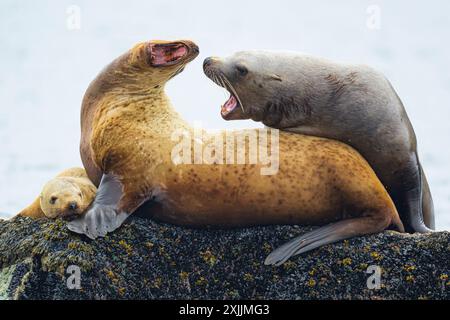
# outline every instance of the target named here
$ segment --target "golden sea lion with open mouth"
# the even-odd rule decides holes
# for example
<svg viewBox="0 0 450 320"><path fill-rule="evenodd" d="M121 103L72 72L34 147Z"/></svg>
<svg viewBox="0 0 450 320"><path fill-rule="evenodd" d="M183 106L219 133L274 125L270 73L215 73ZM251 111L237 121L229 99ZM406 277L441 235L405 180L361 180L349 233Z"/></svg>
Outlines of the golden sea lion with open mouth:
<svg viewBox="0 0 450 320"><path fill-rule="evenodd" d="M266 165L261 163L229 164L224 151L214 164L196 163L196 144L195 131L173 108L164 90L166 82L182 71L187 63L193 60L199 53L198 47L191 41L152 41L139 44L107 66L90 85L84 97L81 115L82 132L81 143L81 154L84 165L91 180L100 184L94 203L84 216L69 223L69 229L94 239L118 228L128 216L145 203L151 202L150 216L154 219L179 225L202 227L233 227L275 224L299 224L328 225L301 236L274 251L267 259L267 264L281 264L291 256L330 243L356 236L380 232L391 226L403 232L403 226L393 203L388 194L367 162L351 147L336 141L290 133L280 132L278 140L271 140L270 146L277 146L279 167L276 174L260 174ZM179 147L180 141L174 141L174 132L184 132L191 147L181 155L191 163L174 161L174 151ZM237 153L238 144L232 144L233 150ZM225 141L227 133L221 133Z"/></svg>

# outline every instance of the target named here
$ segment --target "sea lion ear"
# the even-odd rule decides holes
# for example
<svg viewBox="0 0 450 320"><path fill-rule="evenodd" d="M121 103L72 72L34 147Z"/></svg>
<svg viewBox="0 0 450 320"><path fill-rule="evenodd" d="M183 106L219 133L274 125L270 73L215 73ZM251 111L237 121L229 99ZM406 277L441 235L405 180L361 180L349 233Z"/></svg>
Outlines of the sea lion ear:
<svg viewBox="0 0 450 320"><path fill-rule="evenodd" d="M280 81L281 83L282 79L279 75L275 74L271 74L269 77L271 80Z"/></svg>

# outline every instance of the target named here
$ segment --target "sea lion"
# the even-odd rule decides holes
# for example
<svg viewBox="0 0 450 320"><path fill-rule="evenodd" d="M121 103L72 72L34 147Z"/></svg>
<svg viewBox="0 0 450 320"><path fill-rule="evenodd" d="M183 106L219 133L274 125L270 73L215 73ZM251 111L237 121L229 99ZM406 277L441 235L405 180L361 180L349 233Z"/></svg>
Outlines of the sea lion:
<svg viewBox="0 0 450 320"><path fill-rule="evenodd" d="M97 189L89 179L84 169L80 168L72 168L64 171L45 184L38 198L29 206L20 212L17 216L23 216L35 218L48 218L53 219L57 218L72 219L83 214L94 199Z"/></svg>
<svg viewBox="0 0 450 320"><path fill-rule="evenodd" d="M427 181L418 157L415 133L401 101L390 83L382 74L368 66L336 63L309 55L293 53L279 53L264 51L243 51L226 58L209 57L204 60L204 71L207 76L231 93L229 100L222 106L221 115L225 120L248 119L261 122L267 126L287 131L339 140L355 148L371 165L393 199L408 232L428 232L434 229L434 212L432 198Z"/></svg>
<svg viewBox="0 0 450 320"><path fill-rule="evenodd" d="M275 251L266 262L272 264L281 264L292 255L304 252L325 244L360 235L379 232L391 226L402 232L403 227L392 200L369 165L354 149L337 141L288 133L280 133L278 142L279 152L279 169L277 175L261 175L260 170L265 164L227 164L224 154L213 164L195 164L195 130L188 125L173 108L164 91L166 82L182 71L187 63L198 55L199 49L192 41L153 41L141 43L111 63L90 85L83 100L81 116L82 129L81 156L91 179L101 181L93 204L84 216L70 222L67 228L94 239L118 228L128 216L145 203L150 203L149 215L156 220L181 225L203 227L207 226L226 227L271 224L331 224L300 237ZM182 152L188 163L174 162L173 153L180 142L173 139L174 133L181 130L189 143L189 149Z"/></svg>

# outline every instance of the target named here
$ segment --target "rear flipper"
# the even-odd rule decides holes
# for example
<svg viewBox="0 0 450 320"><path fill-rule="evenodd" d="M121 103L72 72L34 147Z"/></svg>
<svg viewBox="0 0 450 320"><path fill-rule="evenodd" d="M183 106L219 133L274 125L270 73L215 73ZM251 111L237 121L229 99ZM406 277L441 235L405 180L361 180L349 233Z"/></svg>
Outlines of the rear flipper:
<svg viewBox="0 0 450 320"><path fill-rule="evenodd" d="M266 258L265 265L274 265L278 266L282 264L291 257L311 250L321 246L357 236L376 233L383 231L391 224L391 218L388 214L380 217L370 216L345 220L322 227L295 238L276 249ZM393 222L401 232L403 230L400 220Z"/></svg>
<svg viewBox="0 0 450 320"><path fill-rule="evenodd" d="M426 179L416 154L415 153L409 164L404 168L398 172L397 180L401 182L396 199L396 203L398 211L402 217L407 231L412 233L416 232L423 233L432 232L433 230L429 228L434 223L430 220L434 219L434 214L429 210L433 210L433 208L431 196ZM426 224L424 218L429 222L428 226ZM426 200L426 204L422 202ZM423 211L424 207L427 211Z"/></svg>
<svg viewBox="0 0 450 320"><path fill-rule="evenodd" d="M102 177L95 200L84 216L68 223L68 229L76 233L83 234L94 240L98 237L103 237L108 233L113 231L120 227L130 214L126 212L119 212L118 205L123 193L122 189L122 185L115 175L107 174Z"/></svg>
<svg viewBox="0 0 450 320"><path fill-rule="evenodd" d="M432 230L435 230L435 225L434 208L433 201L430 190L428 182L422 167L421 165L420 168L422 179L422 208L423 218L426 226Z"/></svg>

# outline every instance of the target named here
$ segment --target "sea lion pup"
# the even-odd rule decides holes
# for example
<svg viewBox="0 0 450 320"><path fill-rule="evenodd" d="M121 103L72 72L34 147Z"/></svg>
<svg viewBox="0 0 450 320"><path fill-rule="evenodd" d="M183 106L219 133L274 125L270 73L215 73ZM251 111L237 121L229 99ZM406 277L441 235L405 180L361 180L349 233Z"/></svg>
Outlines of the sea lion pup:
<svg viewBox="0 0 450 320"><path fill-rule="evenodd" d="M204 73L219 85L226 88L232 94L222 108L222 117L227 120L248 119L261 122L267 126L287 131L338 140L350 145L360 152L373 168L391 196L408 232L427 232L434 227L434 215L433 204L427 181L418 157L415 134L401 101L390 83L383 75L369 67L361 65L341 64L308 55L292 53L279 53L263 51L243 51L223 59L215 57L204 59Z"/></svg>
<svg viewBox="0 0 450 320"><path fill-rule="evenodd" d="M83 214L94 199L97 189L89 179L84 169L80 168L72 168L64 171L45 184L39 197L28 207L20 212L17 216L23 216L35 218L48 218L53 219L57 218L72 219Z"/></svg>
<svg viewBox="0 0 450 320"><path fill-rule="evenodd" d="M217 164L197 164L193 161L197 140L192 129L175 111L164 91L166 82L182 71L187 63L198 55L198 47L190 41L152 41L139 44L110 64L90 85L83 101L81 155L91 179L100 181L98 192L93 204L84 216L68 223L69 230L84 234L93 239L103 236L119 227L125 219L145 202L151 202L149 213L155 220L186 226L207 227L230 227L272 224L332 224L303 236L270 257L268 263L280 264L293 255L307 251L322 245L355 236L379 232L391 225L402 232L403 227L392 201L370 166L355 150L337 141L280 132L278 144L279 149L279 169L276 175L262 175L260 170L267 164L225 164L225 154L217 158ZM181 163L173 161L173 153L180 145L179 139L173 139L173 134L182 130L190 147L182 152L187 161Z"/></svg>

